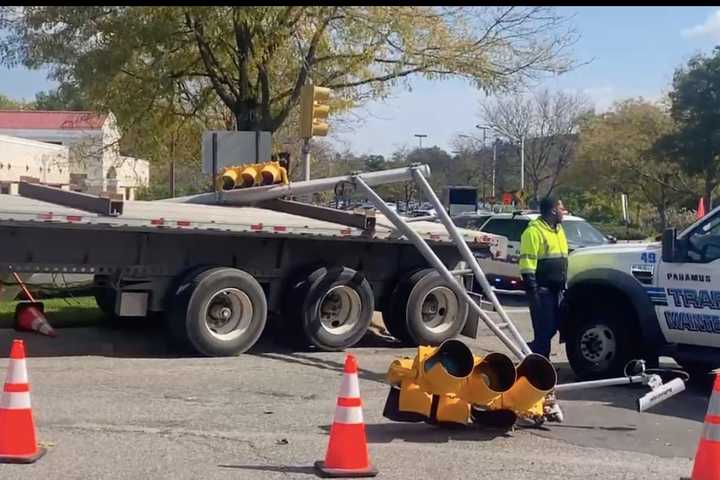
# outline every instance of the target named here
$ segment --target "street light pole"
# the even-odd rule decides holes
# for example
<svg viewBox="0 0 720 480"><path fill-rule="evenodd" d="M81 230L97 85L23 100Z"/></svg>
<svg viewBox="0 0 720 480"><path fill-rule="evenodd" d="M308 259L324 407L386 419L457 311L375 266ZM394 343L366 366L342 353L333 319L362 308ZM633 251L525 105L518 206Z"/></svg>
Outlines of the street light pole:
<svg viewBox="0 0 720 480"><path fill-rule="evenodd" d="M521 191L524 192L525 188L525 184L524 179L525 175L524 160L524 143L525 137L524 134L521 138Z"/></svg>
<svg viewBox="0 0 720 480"><path fill-rule="evenodd" d="M422 138L425 138L429 136L426 134L415 134L414 136L418 138L419 140L419 148L422 149Z"/></svg>
<svg viewBox="0 0 720 480"><path fill-rule="evenodd" d="M525 160L525 151L524 147L525 139L525 134L522 134L519 138L506 132L502 132L492 126L484 127L476 126L479 128L492 128L495 132L505 136L512 140L519 141L520 143L520 160L521 164L520 181L521 191L524 191L525 185L525 166L524 168Z"/></svg>
<svg viewBox="0 0 720 480"><path fill-rule="evenodd" d="M497 137L493 143L493 153L492 176L492 196L494 202L496 195L496 179L497 149Z"/></svg>
<svg viewBox="0 0 720 480"><path fill-rule="evenodd" d="M489 127L487 126L475 125L476 128L483 131L483 146L482 150L484 153L486 146L486 134ZM493 194L492 192L493 198L495 195L494 181L495 173L495 161L493 157L492 176L492 186ZM483 165L483 178L484 176L486 171ZM483 179L483 188L485 184L485 178ZM483 198L483 202L485 202L485 198ZM485 197L484 192L482 197Z"/></svg>

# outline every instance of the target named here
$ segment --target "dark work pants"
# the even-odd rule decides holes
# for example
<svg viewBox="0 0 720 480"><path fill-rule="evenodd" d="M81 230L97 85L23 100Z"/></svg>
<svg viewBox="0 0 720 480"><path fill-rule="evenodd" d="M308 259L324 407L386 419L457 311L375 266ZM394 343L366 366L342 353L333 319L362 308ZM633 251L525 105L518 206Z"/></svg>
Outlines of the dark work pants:
<svg viewBox="0 0 720 480"><path fill-rule="evenodd" d="M536 298L530 298L530 310L534 334L534 340L528 344L533 352L544 356L549 359L550 355L552 339L558 331L559 325L559 308L560 296L559 292L553 291L544 287L539 287Z"/></svg>

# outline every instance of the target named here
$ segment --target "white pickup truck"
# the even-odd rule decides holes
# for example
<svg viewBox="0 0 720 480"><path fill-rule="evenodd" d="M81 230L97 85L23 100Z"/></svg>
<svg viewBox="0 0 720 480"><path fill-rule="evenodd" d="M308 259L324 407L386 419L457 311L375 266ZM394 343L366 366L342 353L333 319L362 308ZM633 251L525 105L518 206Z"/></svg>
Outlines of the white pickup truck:
<svg viewBox="0 0 720 480"><path fill-rule="evenodd" d="M619 244L585 248L574 252L569 256L568 288L562 303L560 328L561 342L565 343L570 366L578 377L588 379L622 375L625 364L633 358L645 358L649 365L656 364L659 356L670 356L692 375L703 375L714 368L720 367L720 206L679 234L674 230L665 230L661 243L643 244Z"/></svg>

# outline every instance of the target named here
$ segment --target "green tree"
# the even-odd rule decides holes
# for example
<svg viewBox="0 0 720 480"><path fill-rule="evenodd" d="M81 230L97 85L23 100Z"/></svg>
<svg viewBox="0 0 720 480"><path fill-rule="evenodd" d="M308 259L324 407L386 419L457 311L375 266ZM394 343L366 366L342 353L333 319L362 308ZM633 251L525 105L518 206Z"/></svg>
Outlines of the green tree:
<svg viewBox="0 0 720 480"><path fill-rule="evenodd" d="M614 213L619 213L619 193L627 193L631 201L652 205L658 216L658 228L663 229L667 224L667 212L670 207L686 198L692 191L695 184L690 176L678 171L677 167L665 153L657 148L658 142L674 130L673 121L669 114L661 108L641 99L633 99L616 103L610 111L587 118L580 129L580 140L577 165L566 175L566 181L596 200L598 191L611 198L611 204L615 204ZM596 202L605 217L610 211L607 204L600 207L601 202Z"/></svg>
<svg viewBox="0 0 720 480"><path fill-rule="evenodd" d="M665 138L662 144L663 149L673 155L681 166L690 173L702 175L703 189L706 205L712 207L712 194L720 182L720 107L720 47L716 47L711 56L697 55L690 60L685 67L679 68L674 74L672 88L669 94L671 105L671 114L678 126L678 130Z"/></svg>
<svg viewBox="0 0 720 480"><path fill-rule="evenodd" d="M190 115L209 104L218 101L232 113L237 130L278 130L297 105L302 85L309 82L336 90L334 109L339 111L387 94L393 86L417 74L432 79L455 76L466 79L487 90L507 88L546 72L564 72L574 66L566 53L576 37L563 18L547 7L308 6L218 7L89 7L35 6L1 8L0 27L9 32L0 50L4 64L21 63L30 68L49 66L53 79L79 87L97 106L112 110L124 125L132 123L135 117L166 103L173 114Z"/></svg>
<svg viewBox="0 0 720 480"><path fill-rule="evenodd" d="M3 94L0 94L0 109L22 109L26 107L25 102L15 100Z"/></svg>
<svg viewBox="0 0 720 480"><path fill-rule="evenodd" d="M38 92L33 103L33 108L37 110L57 110L80 111L92 109L92 105L82 94L79 88L71 84L63 84L54 90Z"/></svg>

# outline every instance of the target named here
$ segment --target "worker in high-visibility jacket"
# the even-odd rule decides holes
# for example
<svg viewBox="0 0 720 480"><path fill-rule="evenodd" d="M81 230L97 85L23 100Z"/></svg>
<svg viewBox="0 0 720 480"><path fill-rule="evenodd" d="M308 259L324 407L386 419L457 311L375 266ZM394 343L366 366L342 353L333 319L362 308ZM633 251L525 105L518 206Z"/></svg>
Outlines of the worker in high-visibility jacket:
<svg viewBox="0 0 720 480"><path fill-rule="evenodd" d="M529 302L534 335L534 340L528 344L531 350L549 359L551 350L551 342L559 328L559 305L561 296L566 287L568 246L562 223L564 206L561 201L549 196L540 202L540 217L530 222L521 237L520 254L520 268Z"/></svg>

